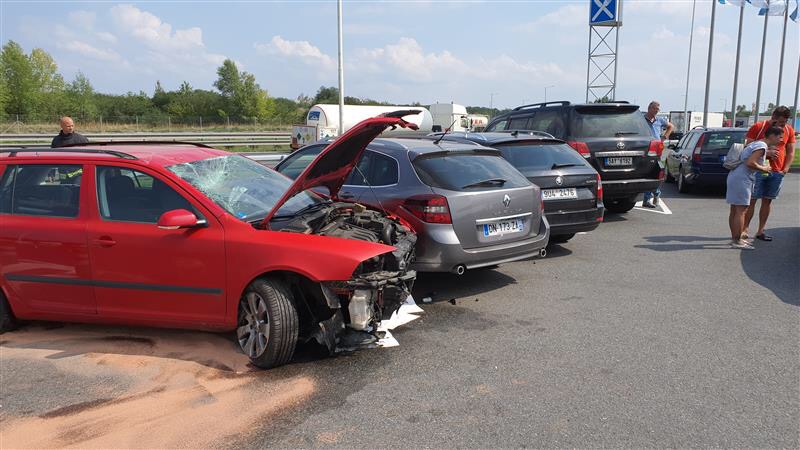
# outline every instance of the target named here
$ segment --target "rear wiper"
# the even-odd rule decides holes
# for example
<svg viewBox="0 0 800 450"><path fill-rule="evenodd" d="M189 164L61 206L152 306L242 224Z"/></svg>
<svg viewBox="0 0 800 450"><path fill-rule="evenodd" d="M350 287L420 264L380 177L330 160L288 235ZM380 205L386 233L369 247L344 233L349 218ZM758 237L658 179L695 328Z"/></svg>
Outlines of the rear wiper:
<svg viewBox="0 0 800 450"><path fill-rule="evenodd" d="M578 166L578 164L572 163L564 163L558 164L560 163L554 163L551 168L551 170L553 170L559 168L567 167Z"/></svg>
<svg viewBox="0 0 800 450"><path fill-rule="evenodd" d="M640 133L638 132L627 132L617 131L619 132L615 132L615 136L632 135L636 135Z"/></svg>
<svg viewBox="0 0 800 450"><path fill-rule="evenodd" d="M507 180L500 178L490 179L484 180L466 185L461 187L461 189L464 189L472 187L491 186L501 186L505 184Z"/></svg>

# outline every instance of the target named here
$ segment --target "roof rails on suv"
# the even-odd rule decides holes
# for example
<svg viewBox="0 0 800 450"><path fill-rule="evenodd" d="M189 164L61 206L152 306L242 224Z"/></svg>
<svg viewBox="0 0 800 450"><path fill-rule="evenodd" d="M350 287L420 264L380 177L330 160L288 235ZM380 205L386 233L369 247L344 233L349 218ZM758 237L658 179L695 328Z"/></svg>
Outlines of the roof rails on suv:
<svg viewBox="0 0 800 450"><path fill-rule="evenodd" d="M513 109L512 111L516 111L526 109L539 108L551 105L567 106L571 104L569 101L554 101L552 102L547 102L537 103L519 106Z"/></svg>

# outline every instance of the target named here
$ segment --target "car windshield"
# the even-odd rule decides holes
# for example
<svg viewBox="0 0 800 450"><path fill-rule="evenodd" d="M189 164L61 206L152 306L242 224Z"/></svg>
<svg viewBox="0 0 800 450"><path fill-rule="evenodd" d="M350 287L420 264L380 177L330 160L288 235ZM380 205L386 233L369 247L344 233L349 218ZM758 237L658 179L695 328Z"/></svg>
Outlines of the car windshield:
<svg viewBox="0 0 800 450"><path fill-rule="evenodd" d="M168 166L169 170L192 185L221 207L238 219L248 222L263 218L273 209L280 198L292 184L291 180L269 169L254 161L239 155L229 155ZM307 191L294 196L279 209L279 215L288 215L321 201L319 197Z"/></svg>
<svg viewBox="0 0 800 450"><path fill-rule="evenodd" d="M572 119L572 134L577 138L613 138L622 135L630 135L651 136L647 124L642 113L635 109L627 108L621 111L612 108L592 107L576 109Z"/></svg>
<svg viewBox="0 0 800 450"><path fill-rule="evenodd" d="M422 181L429 186L458 191L496 189L521 187L529 184L528 180L506 161L498 155L469 152L451 152L449 153L437 153L416 158L413 162L413 166Z"/></svg>
<svg viewBox="0 0 800 450"><path fill-rule="evenodd" d="M509 144L494 146L501 151L504 158L511 163L511 165L524 174L528 172L542 170L551 170L558 167L585 166L588 164L583 157L567 144L559 143L538 144L522 143L517 144Z"/></svg>
<svg viewBox="0 0 800 450"><path fill-rule="evenodd" d="M712 132L706 133L703 143L702 150L728 150L733 143L743 143L745 138L745 131L727 131L723 132Z"/></svg>

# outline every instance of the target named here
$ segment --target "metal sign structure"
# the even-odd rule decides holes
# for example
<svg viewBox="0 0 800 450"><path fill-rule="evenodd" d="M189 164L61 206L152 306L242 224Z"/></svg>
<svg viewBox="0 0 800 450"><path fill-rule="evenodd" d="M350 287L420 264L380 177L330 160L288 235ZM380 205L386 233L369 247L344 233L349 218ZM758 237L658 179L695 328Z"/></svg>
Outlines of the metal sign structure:
<svg viewBox="0 0 800 450"><path fill-rule="evenodd" d="M619 39L619 29L622 25L621 16L622 0L590 0L589 17L589 45L587 67L587 78L586 101L601 99L606 97L614 101L616 93L616 79Z"/></svg>

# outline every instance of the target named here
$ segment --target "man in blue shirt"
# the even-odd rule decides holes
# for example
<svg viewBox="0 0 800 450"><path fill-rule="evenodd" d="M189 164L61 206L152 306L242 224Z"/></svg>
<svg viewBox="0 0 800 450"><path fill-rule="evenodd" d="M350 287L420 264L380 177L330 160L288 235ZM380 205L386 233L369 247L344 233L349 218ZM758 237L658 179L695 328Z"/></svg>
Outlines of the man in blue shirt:
<svg viewBox="0 0 800 450"><path fill-rule="evenodd" d="M651 101L647 111L644 115L652 135L653 139L659 140L668 139L674 128L673 124L666 119L657 115L660 110L660 104L656 101ZM642 207L654 208L658 205L660 194L660 188L656 188L654 192L644 192ZM659 160L660 166L662 164Z"/></svg>

